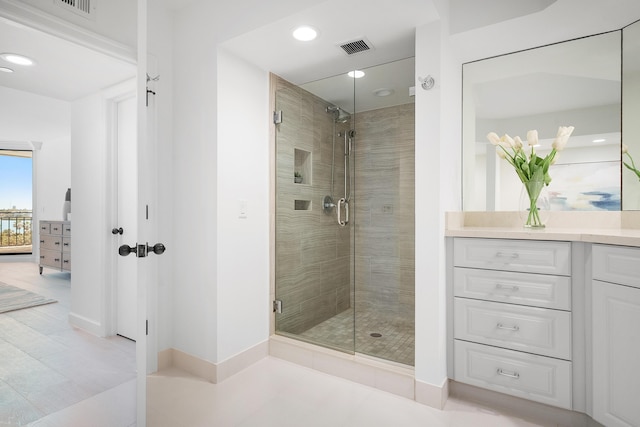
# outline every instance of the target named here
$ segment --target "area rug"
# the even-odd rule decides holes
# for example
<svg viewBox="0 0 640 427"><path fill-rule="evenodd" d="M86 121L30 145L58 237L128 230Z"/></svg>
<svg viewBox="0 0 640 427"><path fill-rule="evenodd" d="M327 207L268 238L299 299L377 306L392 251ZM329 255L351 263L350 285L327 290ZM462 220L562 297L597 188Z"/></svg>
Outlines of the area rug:
<svg viewBox="0 0 640 427"><path fill-rule="evenodd" d="M56 300L44 297L35 293L0 282L0 313L2 313L57 302Z"/></svg>

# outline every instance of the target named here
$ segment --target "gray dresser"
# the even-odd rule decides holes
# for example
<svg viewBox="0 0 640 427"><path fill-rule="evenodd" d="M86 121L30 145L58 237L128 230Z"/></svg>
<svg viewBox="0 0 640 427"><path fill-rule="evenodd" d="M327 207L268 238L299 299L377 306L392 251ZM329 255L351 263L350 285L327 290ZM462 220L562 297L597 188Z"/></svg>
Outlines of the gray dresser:
<svg viewBox="0 0 640 427"><path fill-rule="evenodd" d="M41 275L44 267L55 269L61 271L71 271L71 225L69 221L54 221L42 220L39 224L39 252L40 254L39 269Z"/></svg>

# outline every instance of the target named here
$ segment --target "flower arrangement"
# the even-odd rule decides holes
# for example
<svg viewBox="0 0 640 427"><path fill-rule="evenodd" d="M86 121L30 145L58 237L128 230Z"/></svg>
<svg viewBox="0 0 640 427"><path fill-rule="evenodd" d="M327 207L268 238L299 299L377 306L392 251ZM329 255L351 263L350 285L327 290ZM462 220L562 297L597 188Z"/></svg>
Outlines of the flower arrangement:
<svg viewBox="0 0 640 427"><path fill-rule="evenodd" d="M623 156L625 155L629 158L630 164L626 162L623 159L623 162L624 166L630 170L635 173L639 180L640 180L640 170L637 169L633 160L633 159L628 151L628 147L626 144L622 144L622 152Z"/></svg>
<svg viewBox="0 0 640 427"><path fill-rule="evenodd" d="M560 126L553 142L551 152L544 157L536 156L535 147L539 145L537 130L531 130L527 132L527 142L530 149L525 151L523 142L519 136L512 138L506 134L500 137L494 132L487 134L487 139L495 146L497 155L506 160L513 166L519 178L526 188L530 201L526 227L544 227L539 215L537 201L543 186L548 186L551 181L549 173L549 168L555 161L557 153L563 150L574 128L573 126L566 127Z"/></svg>

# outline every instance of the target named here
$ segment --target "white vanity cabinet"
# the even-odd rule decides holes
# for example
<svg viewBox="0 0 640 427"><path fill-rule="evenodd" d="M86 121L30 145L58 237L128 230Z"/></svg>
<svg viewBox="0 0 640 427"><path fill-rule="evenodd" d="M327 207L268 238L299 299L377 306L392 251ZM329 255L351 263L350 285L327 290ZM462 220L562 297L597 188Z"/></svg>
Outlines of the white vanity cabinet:
<svg viewBox="0 0 640 427"><path fill-rule="evenodd" d="M453 373L453 380L572 410L572 327L571 246L570 242L473 238L458 237L453 239L452 294L452 303Z"/></svg>
<svg viewBox="0 0 640 427"><path fill-rule="evenodd" d="M608 427L625 426L640 426L640 248L600 245L593 245L592 250L592 358L592 386L593 418Z"/></svg>

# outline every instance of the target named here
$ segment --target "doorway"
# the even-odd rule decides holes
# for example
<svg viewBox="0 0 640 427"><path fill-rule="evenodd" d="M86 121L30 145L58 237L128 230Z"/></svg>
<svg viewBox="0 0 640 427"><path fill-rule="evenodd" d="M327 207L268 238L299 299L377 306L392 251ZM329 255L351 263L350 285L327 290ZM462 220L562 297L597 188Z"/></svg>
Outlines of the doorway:
<svg viewBox="0 0 640 427"><path fill-rule="evenodd" d="M16 150L0 149L0 182L4 188L0 195L0 256L13 255L32 255L32 225L33 165L33 152L29 150Z"/></svg>

